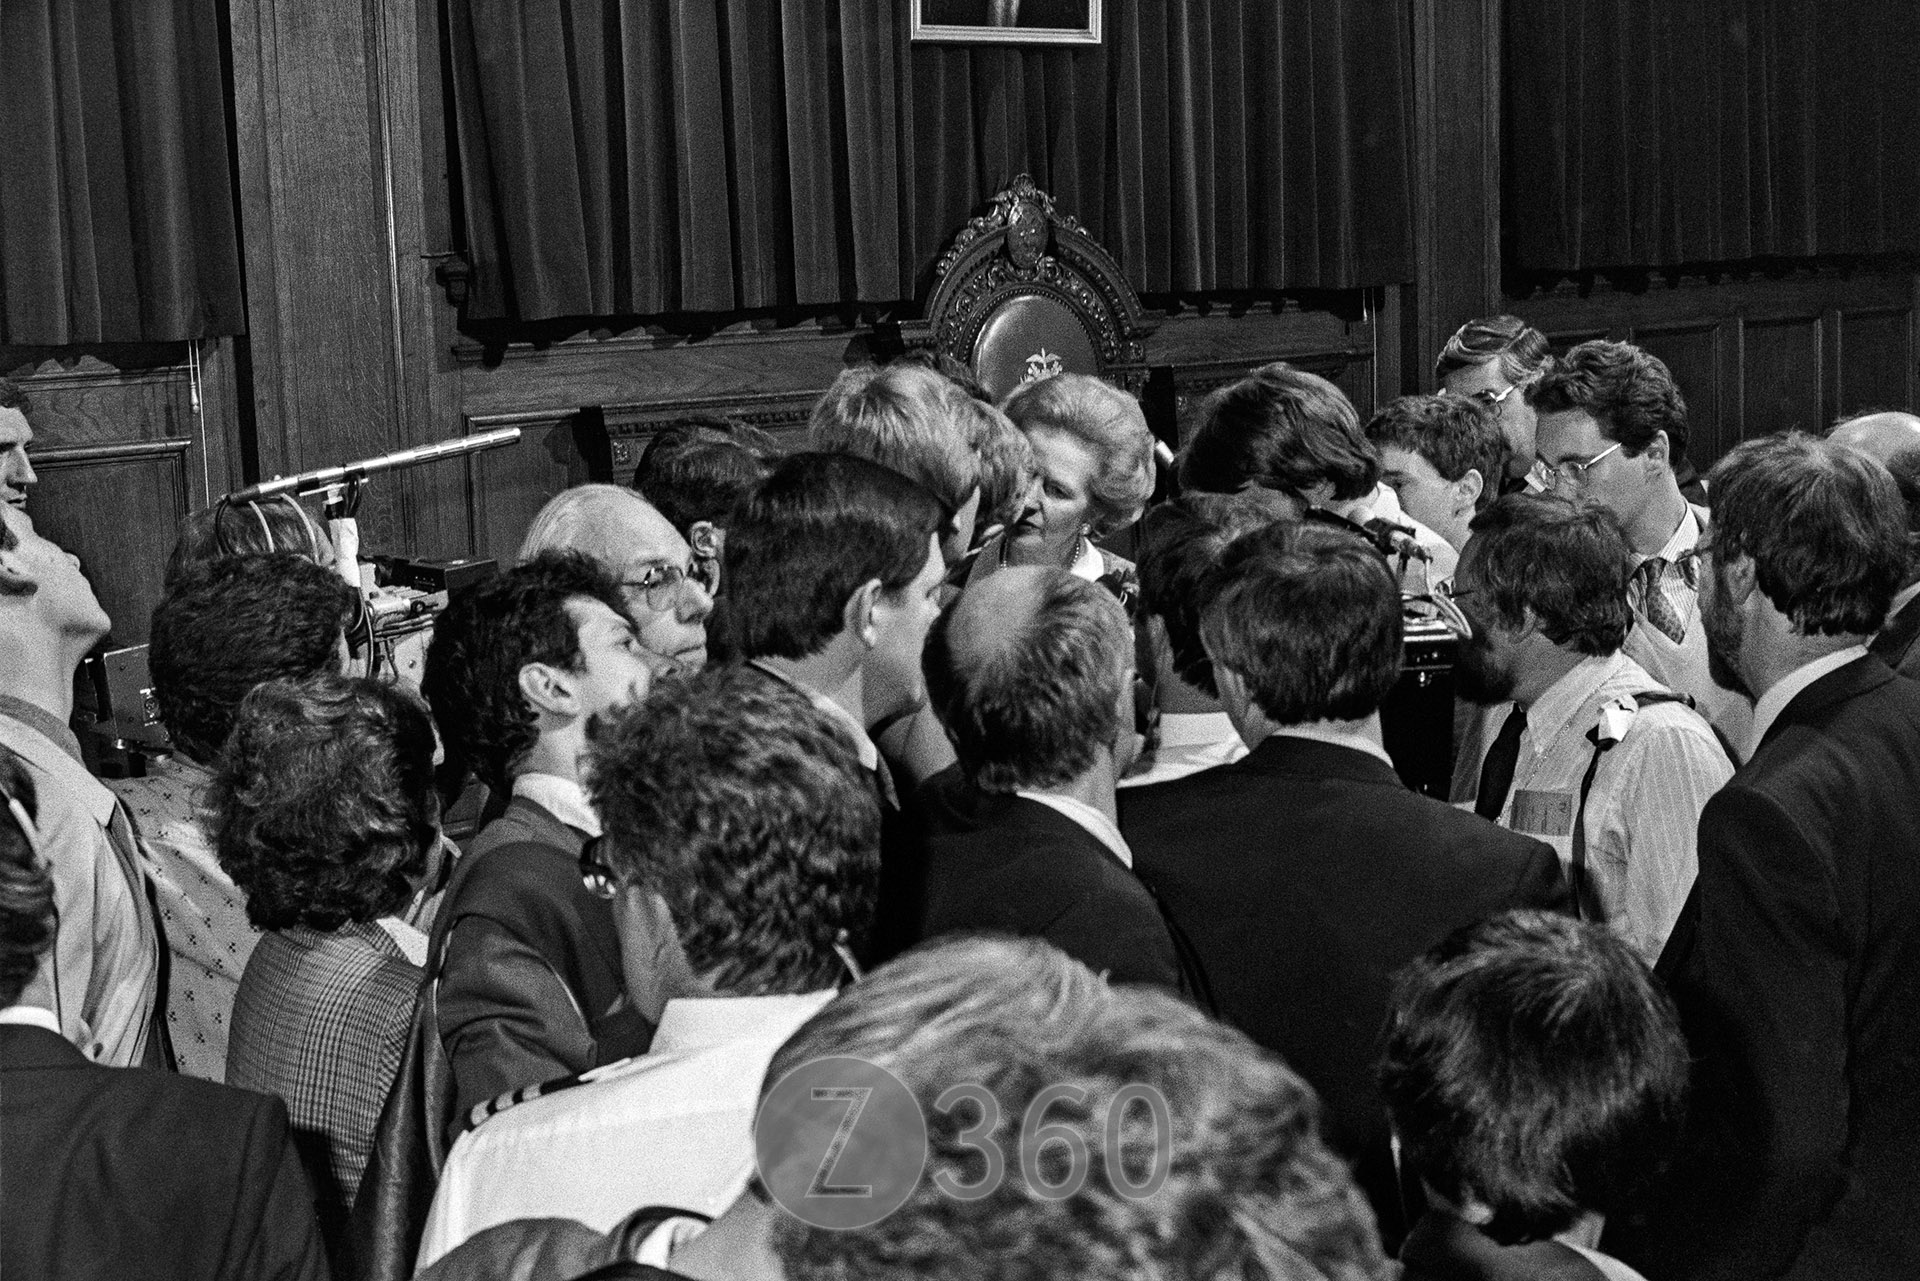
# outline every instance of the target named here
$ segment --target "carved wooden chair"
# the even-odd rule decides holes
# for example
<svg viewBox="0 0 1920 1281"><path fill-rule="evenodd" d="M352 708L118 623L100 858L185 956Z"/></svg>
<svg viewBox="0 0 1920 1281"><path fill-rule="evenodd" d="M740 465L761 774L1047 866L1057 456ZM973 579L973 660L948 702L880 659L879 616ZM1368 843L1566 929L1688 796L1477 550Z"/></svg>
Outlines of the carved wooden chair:
<svg viewBox="0 0 1920 1281"><path fill-rule="evenodd" d="M1056 212L1052 198L1023 174L994 198L990 211L968 221L939 260L921 319L901 322L900 339L908 350L933 350L966 364L996 400L1029 379L1063 371L1098 375L1139 396L1146 380L1145 341L1160 323L1160 314L1144 310L1112 256L1082 229L1076 219Z"/></svg>

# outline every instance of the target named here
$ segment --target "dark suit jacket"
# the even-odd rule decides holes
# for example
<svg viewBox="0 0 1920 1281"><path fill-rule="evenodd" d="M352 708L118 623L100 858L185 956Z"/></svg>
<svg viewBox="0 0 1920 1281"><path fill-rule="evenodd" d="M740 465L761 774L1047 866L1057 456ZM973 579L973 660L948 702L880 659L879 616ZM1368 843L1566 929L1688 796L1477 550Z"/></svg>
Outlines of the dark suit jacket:
<svg viewBox="0 0 1920 1281"><path fill-rule="evenodd" d="M610 903L591 894L582 883L577 860L586 837L531 800L517 795L456 865L437 914L429 952L429 975L437 978L438 1027L451 1065L456 1094L451 1140L472 1108L501 1094L646 1051L653 1026L627 1004L618 937Z"/></svg>
<svg viewBox="0 0 1920 1281"><path fill-rule="evenodd" d="M1609 1232L1608 1249L1662 1276L1920 1277L1920 688L1871 655L1820 678L1790 702L1748 762L1701 813L1697 888L1659 965L1674 993L1696 1062L1687 1142L1644 1233Z"/></svg>
<svg viewBox="0 0 1920 1281"><path fill-rule="evenodd" d="M291 1142L286 1111L279 1099L155 1070L98 1067L56 1034L29 1025L0 1025L0 1277L61 1278L304 1281L328 1276L309 1188Z"/></svg>
<svg viewBox="0 0 1920 1281"><path fill-rule="evenodd" d="M1920 631L1920 598L1916 598L1901 609L1899 613L1890 616L1870 646L1871 652L1900 674L1910 677L1920 677Z"/></svg>
<svg viewBox="0 0 1920 1281"><path fill-rule="evenodd" d="M1280 1055L1314 1087L1326 1108L1325 1135L1358 1169L1390 1246L1405 1231L1388 1152L1384 1108L1374 1083L1374 1066L1393 972L1461 925L1515 906L1567 908L1567 889L1552 848L1407 789L1387 763L1357 749L1276 735L1236 763L1120 794L1121 824L1140 872L1195 950L1222 1017Z"/></svg>
<svg viewBox="0 0 1920 1281"><path fill-rule="evenodd" d="M1145 886L1101 842L1069 818L1046 805L1014 795L980 792L951 770L927 781L918 793L918 806L927 830L924 897L917 938L974 930L1041 938L1116 981L1158 984L1177 991L1181 986L1180 966L1164 918Z"/></svg>

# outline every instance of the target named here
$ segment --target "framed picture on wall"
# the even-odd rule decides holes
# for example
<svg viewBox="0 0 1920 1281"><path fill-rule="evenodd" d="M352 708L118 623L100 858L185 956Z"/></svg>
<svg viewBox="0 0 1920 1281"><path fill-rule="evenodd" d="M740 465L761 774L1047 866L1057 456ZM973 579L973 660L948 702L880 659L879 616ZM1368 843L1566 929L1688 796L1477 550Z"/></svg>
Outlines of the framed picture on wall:
<svg viewBox="0 0 1920 1281"><path fill-rule="evenodd" d="M1011 44L1100 44L1103 0L912 0L910 39L919 42L965 42Z"/></svg>

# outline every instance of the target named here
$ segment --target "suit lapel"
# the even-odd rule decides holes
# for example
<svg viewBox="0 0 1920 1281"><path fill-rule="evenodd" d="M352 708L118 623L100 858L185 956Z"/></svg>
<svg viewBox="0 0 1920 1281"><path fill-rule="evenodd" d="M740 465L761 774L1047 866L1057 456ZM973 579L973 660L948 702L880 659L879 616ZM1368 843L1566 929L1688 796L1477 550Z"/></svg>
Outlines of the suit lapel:
<svg viewBox="0 0 1920 1281"><path fill-rule="evenodd" d="M55 1033L33 1024L0 1024L0 1067L7 1071L83 1068L94 1066L80 1050Z"/></svg>

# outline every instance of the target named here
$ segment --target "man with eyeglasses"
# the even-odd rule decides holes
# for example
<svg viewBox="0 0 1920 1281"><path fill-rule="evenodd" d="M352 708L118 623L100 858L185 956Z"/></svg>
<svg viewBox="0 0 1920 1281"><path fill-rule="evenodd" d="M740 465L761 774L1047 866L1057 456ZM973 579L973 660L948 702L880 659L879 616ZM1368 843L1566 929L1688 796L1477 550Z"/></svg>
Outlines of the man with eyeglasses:
<svg viewBox="0 0 1920 1281"><path fill-rule="evenodd" d="M643 646L678 671L698 670L707 660L706 620L712 611L717 566L712 560L696 557L683 536L653 505L632 490L608 484L589 484L572 487L550 500L535 519L518 553L522 563L548 550L582 552L614 572Z"/></svg>
<svg viewBox="0 0 1920 1281"><path fill-rule="evenodd" d="M1716 684L1709 673L1706 634L1700 623L1698 569L1693 552L1710 525L1707 508L1690 504L1681 491L1675 468L1686 454L1686 403L1663 362L1634 345L1598 340L1576 345L1524 392L1538 416L1535 452L1553 491L1610 510L1625 534L1633 563L1627 598L1635 620L1623 650L1660 683L1689 696L1726 739L1737 745L1746 742L1752 711L1747 702Z"/></svg>
<svg viewBox="0 0 1920 1281"><path fill-rule="evenodd" d="M723 667L660 687L644 709L630 710L595 733L587 785L605 830L581 852L579 877L613 912L629 998L660 1027L647 1054L577 1077L554 1081L502 1103L453 1146L435 1198L419 1260L424 1267L479 1231L518 1219L548 1220L519 1226L538 1238L560 1217L606 1233L636 1211L665 1206L701 1218L719 1215L740 1196L755 1165L751 1127L766 1066L782 1042L860 973L850 950L872 925L879 860L880 811L853 740L801 690L743 667Z"/></svg>

